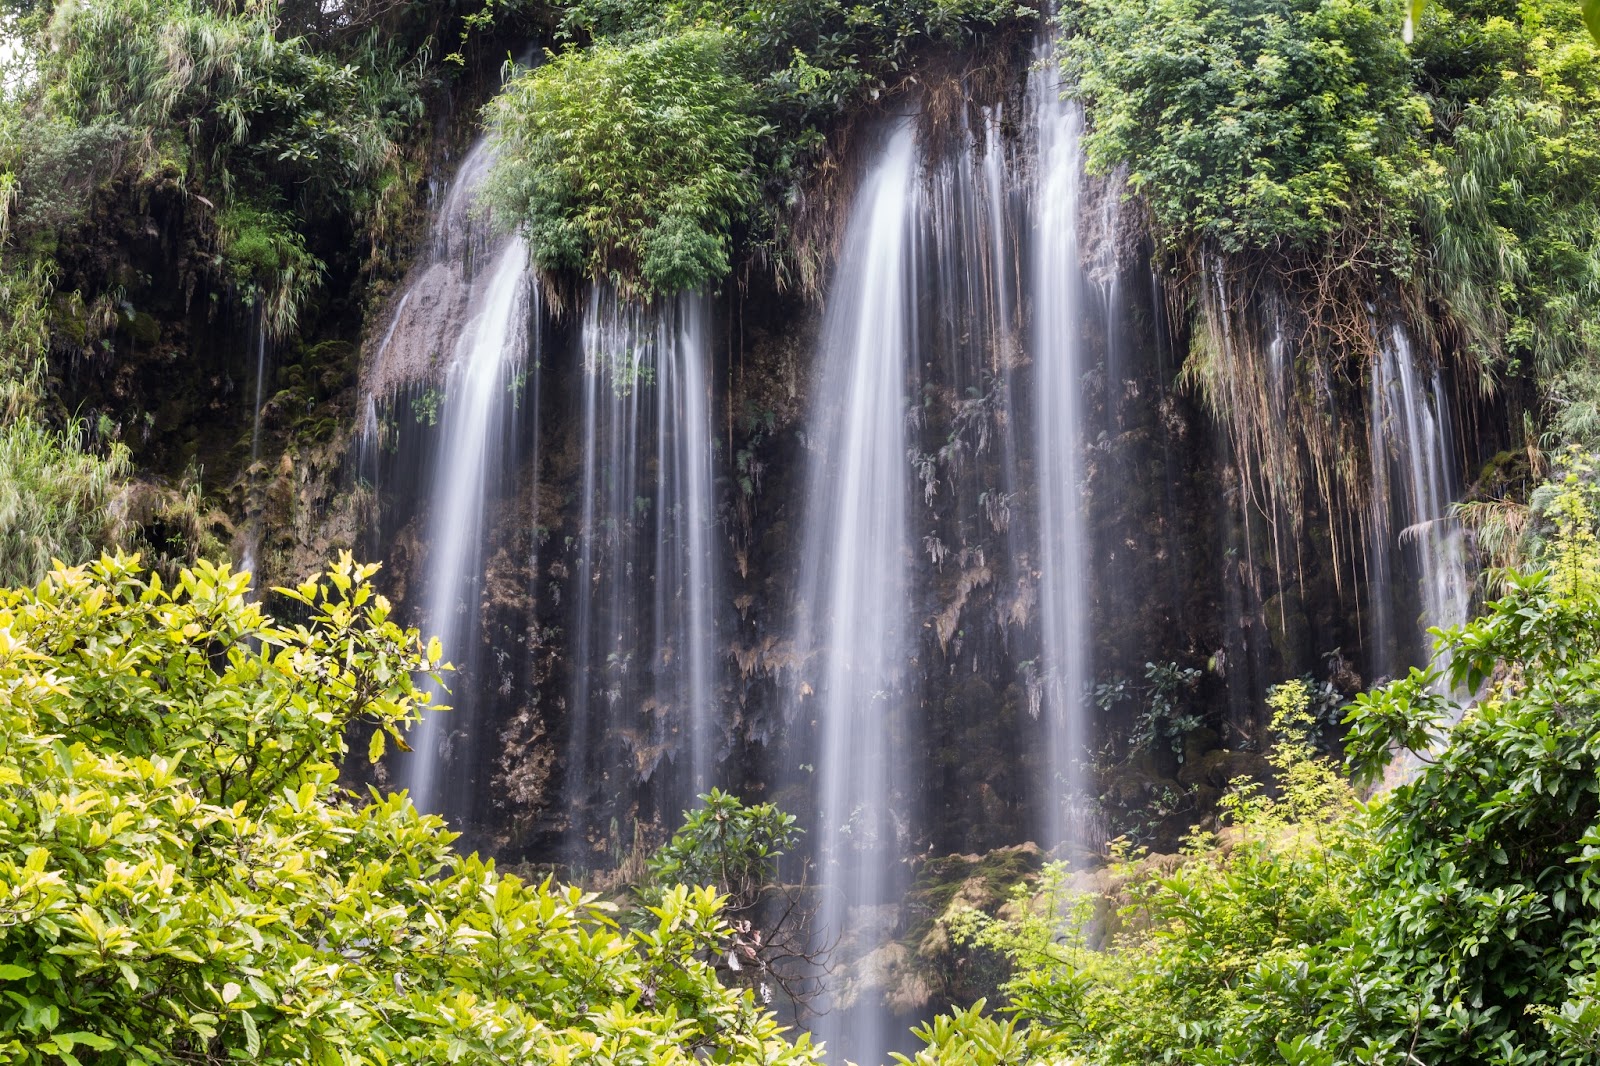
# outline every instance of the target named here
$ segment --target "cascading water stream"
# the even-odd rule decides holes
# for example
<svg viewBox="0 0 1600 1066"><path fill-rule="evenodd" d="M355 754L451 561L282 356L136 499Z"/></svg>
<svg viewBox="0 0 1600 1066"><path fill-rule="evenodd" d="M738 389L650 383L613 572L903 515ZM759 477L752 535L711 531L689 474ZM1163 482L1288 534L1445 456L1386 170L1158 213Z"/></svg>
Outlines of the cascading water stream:
<svg viewBox="0 0 1600 1066"><path fill-rule="evenodd" d="M440 640L445 658L459 669L445 680L454 697L427 681L436 701L454 707L445 714L425 714L408 739L413 752L397 764L398 777L420 810L461 818L474 807L471 770L479 737L472 694L479 651L487 519L491 501L506 493L516 458L515 424L532 323L538 316L538 291L529 284L526 248L519 237L493 236L491 225L477 214L476 199L493 159L487 140L481 140L467 153L434 218L427 258L414 268L368 371L366 417L359 468L376 481L379 468L378 402L413 382L438 380L437 443L429 471L419 627Z"/></svg>
<svg viewBox="0 0 1600 1066"><path fill-rule="evenodd" d="M660 328L657 406L657 450L661 481L657 532L655 605L657 666L663 668L677 664L673 696L688 732L687 789L667 802L683 808L712 785L720 731L716 705L715 650L716 624L712 612L716 594L716 556L711 527L714 513L709 373L704 300L683 296Z"/></svg>
<svg viewBox="0 0 1600 1066"><path fill-rule="evenodd" d="M572 622L573 714L568 745L568 799L573 816L569 858L586 867L609 840L613 822L627 815L627 795L613 783L636 779L648 783L649 801L641 816L659 815L670 827L698 794L717 783L716 762L721 745L714 605L717 568L709 359L705 300L690 293L648 310L598 288L590 292L581 331L583 370L578 401L583 453L582 510Z"/></svg>
<svg viewBox="0 0 1600 1066"><path fill-rule="evenodd" d="M1394 650L1394 658L1379 667L1390 674L1409 662L1426 662L1432 651L1429 627L1464 624L1468 616L1472 580L1462 530L1448 512L1458 493L1450 464L1451 444L1447 398L1439 368L1423 377L1409 337L1403 327L1395 324L1380 341L1371 373L1369 423L1373 509L1370 574L1374 643L1384 651ZM1391 617L1395 604L1415 604L1415 625L1396 627ZM1414 593L1394 587L1396 570L1417 583Z"/></svg>
<svg viewBox="0 0 1600 1066"><path fill-rule="evenodd" d="M1034 240L1028 278L1032 309L1031 345L1034 365L1033 450L1036 464L1040 586L1047 752L1043 820L1048 846L1082 832L1083 769L1091 741L1086 694L1089 677L1088 600L1085 572L1088 548L1080 495L1083 417L1081 329L1082 275L1077 232L1081 178L1081 109L1064 99L1050 39L1046 38L1028 85L1038 170L1033 202Z"/></svg>
<svg viewBox="0 0 1600 1066"><path fill-rule="evenodd" d="M846 245L834 276L824 320L808 478L808 507L800 585L799 647L812 658L816 695L801 697L800 714L817 721L818 757L816 763L823 890L818 918L826 936L841 941L881 933L863 928L874 907L894 900L905 839L903 747L908 713L903 685L909 650L907 403L912 226L919 158L911 122L897 122L850 210ZM868 1002L848 1016L840 1009L822 1016L816 1029L832 1050L832 1061L875 1061L888 1039L884 1011Z"/></svg>
<svg viewBox="0 0 1600 1066"><path fill-rule="evenodd" d="M440 449L430 512L424 626L441 641L447 659L471 661L480 613L479 592L484 569L484 531L488 502L504 477L502 461L514 416L512 390L517 372L525 360L530 287L527 283L526 251L519 239L507 240L495 255L476 311L460 341L445 382L445 398L440 413ZM471 763L469 748L478 738L471 702L462 700L449 715L426 714L415 728L405 780L415 804L424 811L448 812L457 800L441 785L441 768L455 759Z"/></svg>

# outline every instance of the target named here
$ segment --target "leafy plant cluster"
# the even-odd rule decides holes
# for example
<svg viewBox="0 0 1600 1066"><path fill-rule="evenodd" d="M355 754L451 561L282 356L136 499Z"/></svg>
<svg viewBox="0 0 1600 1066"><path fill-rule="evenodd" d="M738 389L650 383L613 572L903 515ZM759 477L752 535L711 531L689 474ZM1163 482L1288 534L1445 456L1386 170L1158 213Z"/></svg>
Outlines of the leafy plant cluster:
<svg viewBox="0 0 1600 1066"><path fill-rule="evenodd" d="M1121 166L1149 209L1160 246L1173 265L1190 276L1221 261L1230 275L1273 278L1281 294L1308 307L1305 344L1337 356L1370 355L1377 330L1369 306L1376 298L1402 308L1429 307L1443 323L1438 337L1494 394L1507 379L1534 383L1545 401L1551 440L1600 441L1600 380L1593 368L1600 344L1600 105L1600 49L1578 4L1547 0L1518 4L1464 0L1426 5L1411 43L1399 33L1407 7L1396 0L1139 0L1090 0L1064 10L1063 64L1090 110L1085 145L1091 165L1103 171ZM1360 377L1360 362L1334 372Z"/></svg>
<svg viewBox="0 0 1600 1066"><path fill-rule="evenodd" d="M1205 721L1192 704L1193 694L1201 679L1202 671L1175 663L1146 662L1143 683L1127 678L1113 678L1094 685L1092 699L1102 715L1109 716L1128 705L1132 713L1121 716L1131 718L1125 741L1129 756L1164 748L1168 749L1182 762L1185 756L1185 738L1191 732L1204 726Z"/></svg>
<svg viewBox="0 0 1600 1066"><path fill-rule="evenodd" d="M722 988L706 960L725 935L716 891L678 886L661 892L640 928L620 928L612 907L576 887L526 883L477 858L457 855L439 818L418 814L404 795L355 797L336 784L349 733L371 734L370 755L398 742L428 702L413 677L440 668L438 647L399 627L368 581L376 568L342 559L322 577L280 592L306 621L292 626L273 620L251 596L248 576L201 564L169 587L121 555L85 567L57 567L34 589L0 592L0 1061L20 1063L434 1063L799 1064L817 1061L806 1037L791 1045L749 994Z"/></svg>
<svg viewBox="0 0 1600 1066"><path fill-rule="evenodd" d="M1208 0L1157 0L1153 4L1090 0L1067 10L1066 64L1079 92L1092 104L1093 127L1084 140L1090 164L1105 169L1126 164L1130 188L1145 195L1162 238L1173 248L1205 247L1224 254L1277 249L1350 255L1353 241L1404 233L1424 156L1418 134L1430 118L1425 104L1412 90L1410 62L1398 33L1399 7L1360 0L1250 0L1239 4Z"/></svg>
<svg viewBox="0 0 1600 1066"><path fill-rule="evenodd" d="M737 909L750 907L777 878L780 859L798 843L801 832L794 817L769 804L744 805L736 796L715 789L699 798L702 805L686 813L684 823L647 862L647 884L653 894L675 884L712 885Z"/></svg>
<svg viewBox="0 0 1600 1066"><path fill-rule="evenodd" d="M920 1031L928 1046L913 1062L1262 1063L1322 1066L1365 1064L1593 1063L1600 1049L1600 687L1600 552L1586 500L1566 491L1542 570L1507 576L1508 593L1468 624L1440 633L1436 665L1359 697L1350 710L1349 767L1367 781L1390 770L1396 751L1407 753L1416 771L1367 804L1360 801L1337 764L1320 757L1305 684L1292 681L1273 694L1275 791L1240 787L1221 833L1196 835L1177 865L1131 856L1109 873L1103 897L1068 895L1059 872L1045 894L1020 896L1024 917L1006 923L975 916L966 935L1008 952L1016 967L1004 1021L977 1008L942 1019ZM1114 905L1104 942L1091 942L1085 922L1098 902Z"/></svg>
<svg viewBox="0 0 1600 1066"><path fill-rule="evenodd" d="M1015 0L880 0L858 5L835 0L578 0L564 16L567 50L520 76L487 112L502 147L492 189L492 201L528 234L536 264L544 270L607 280L644 297L715 285L730 272L736 238L772 241L822 141L823 129L850 106L879 91L911 66L915 49L930 42L953 43L1034 14Z"/></svg>
<svg viewBox="0 0 1600 1066"><path fill-rule="evenodd" d="M1441 177L1425 191L1423 229L1432 250L1427 266L1427 287L1458 326L1468 353L1493 377L1530 378L1539 383L1548 407L1548 440L1594 446L1600 439L1600 382L1593 365L1600 348L1600 193L1600 51L1570 5L1539 4L1510 9L1435 10L1426 20L1416 48L1426 84L1437 95L1438 137L1433 152Z"/></svg>

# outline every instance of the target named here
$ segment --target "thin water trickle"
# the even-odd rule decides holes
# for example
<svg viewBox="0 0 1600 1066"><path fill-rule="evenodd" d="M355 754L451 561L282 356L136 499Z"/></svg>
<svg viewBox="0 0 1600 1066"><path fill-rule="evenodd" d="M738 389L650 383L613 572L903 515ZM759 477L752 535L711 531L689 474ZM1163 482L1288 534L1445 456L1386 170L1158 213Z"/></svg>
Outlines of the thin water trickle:
<svg viewBox="0 0 1600 1066"><path fill-rule="evenodd" d="M257 496L262 428L262 415L265 393L266 367L266 326L264 309L258 306L255 330L257 342L251 441L251 457L247 477L251 497ZM259 500L252 498L248 531L239 566L240 572L254 574L257 566L261 531L261 506Z"/></svg>
<svg viewBox="0 0 1600 1066"><path fill-rule="evenodd" d="M698 794L718 783L717 762L723 747L715 618L718 554L712 527L716 512L706 300L688 293L651 309L619 299L609 288L592 289L581 320L582 371L578 401L583 453L582 506L572 618L572 714L568 753L567 796L572 815L568 860L585 867L622 831L624 817L655 815L673 825ZM630 813L627 796L608 782L642 781L646 809Z"/></svg>

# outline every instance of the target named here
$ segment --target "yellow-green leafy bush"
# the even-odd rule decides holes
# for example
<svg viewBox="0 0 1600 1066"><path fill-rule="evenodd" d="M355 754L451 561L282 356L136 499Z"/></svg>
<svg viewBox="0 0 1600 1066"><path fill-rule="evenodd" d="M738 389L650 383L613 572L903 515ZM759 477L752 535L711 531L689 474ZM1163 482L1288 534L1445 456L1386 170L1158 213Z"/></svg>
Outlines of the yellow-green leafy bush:
<svg viewBox="0 0 1600 1066"><path fill-rule="evenodd" d="M202 564L168 588L126 556L54 571L35 589L0 593L0 1061L22 1063L429 1063L802 1064L816 1060L805 1039L791 1045L749 995L721 988L700 955L721 933L714 892L680 887L664 894L645 929L623 932L595 896L548 882L534 886L451 850L452 834L401 796L353 796L336 785L347 733L358 729L375 756L415 718L426 701L412 677L437 666L438 649L399 627L368 581L374 569L343 560L322 577L285 592L307 621L281 625L249 598L248 577Z"/></svg>

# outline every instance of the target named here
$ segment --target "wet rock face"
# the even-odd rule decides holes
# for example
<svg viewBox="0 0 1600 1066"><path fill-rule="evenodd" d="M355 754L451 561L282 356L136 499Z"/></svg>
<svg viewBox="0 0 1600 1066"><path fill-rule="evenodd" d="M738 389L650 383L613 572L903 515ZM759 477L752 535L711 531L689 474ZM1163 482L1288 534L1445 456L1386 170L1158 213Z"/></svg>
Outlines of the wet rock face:
<svg viewBox="0 0 1600 1066"><path fill-rule="evenodd" d="M1090 795L1082 836L1102 840L1121 833L1166 847L1206 813L1234 775L1260 773L1265 688L1301 673L1328 674L1333 649L1371 676L1359 582L1337 564L1330 508L1309 496L1295 525L1265 519L1229 437L1181 370L1195 339L1168 312L1187 309L1188 290L1150 272L1150 245L1117 177L1085 179L1079 191L1080 274L1070 332L1079 352L1076 500L1083 522L1085 686L1098 695L1079 770ZM1021 132L1025 72L1004 87L946 113L919 187L927 214L909 279L903 470L910 485L901 557L908 575L902 721L889 739L895 759L917 769L893 795L888 850L907 866L929 855L980 853L1044 838L1049 819L1038 798L1061 768L1048 753L1042 466L1038 455L1040 370L1028 340L1044 309L1022 278L1040 239L1027 203L1039 163ZM483 622L452 688L486 723L471 736L451 734L447 764L472 798L456 814L471 843L513 858L608 867L638 839L659 842L679 819L693 746L684 699L651 680L681 670L685 642L661 638L660 591L676 584L656 549L671 524L655 493L669 475L660 446L647 441L627 451L636 496L597 522L594 490L617 470L595 470L596 442L582 404L589 378L581 300L542 324L543 354L511 391L523 406L513 474L488 506L484 576L468 606ZM821 737L817 699L824 664L795 634L818 436L820 306L751 274L710 307L704 394L712 427L709 530L715 551L711 756L717 781L750 800L772 799L816 828ZM429 471L439 442L426 417L436 403L438 331L460 315L428 312L428 268L459 259L434 251L385 351L414 383L389 393L375 421L394 430L381 476L369 483L373 553L390 559L389 587L425 626ZM306 558L349 534L322 537L304 521L319 510L340 515L341 500L292 464L265 477L280 558ZM621 398L644 410L661 397L660 370L630 341L608 345L609 372L629 368ZM921 995L898 950L875 960L873 981L908 1003ZM1188 678L1166 691L1148 678L1157 668ZM643 415L623 428L649 436L652 423ZM873 139L856 130L863 158Z"/></svg>
<svg viewBox="0 0 1600 1066"><path fill-rule="evenodd" d="M978 852L1033 839L1041 827L1032 796L1042 775L1039 574L1026 532L1038 523L1028 465L1008 469L1005 441L1033 418L995 368L1012 359L1022 389L1026 357L933 301L924 306L909 467L917 481L906 551L914 590L913 719L899 742L925 770L903 798L904 853ZM1225 750L1252 743L1263 682L1302 668L1311 652L1273 636L1277 607L1254 596L1273 581L1256 553L1263 531L1236 521L1227 456L1207 420L1176 381L1175 344L1162 318L1164 295L1135 257L1118 260L1115 304L1089 293L1084 302L1091 371L1082 382L1091 431L1084 452L1082 498L1089 535L1091 660L1094 678L1140 678L1147 662L1176 662L1205 672L1185 709L1209 724ZM608 767L575 794L564 754L582 709L574 706L573 614L582 583L625 578L647 591L658 578L642 556L583 562L584 426L574 401L581 375L576 321L567 319L546 338L541 388L522 424L537 436L488 523L481 640L471 672L455 677L456 697L477 700L490 726L473 745L452 747L453 767L481 793L463 824L472 840L516 858L551 859L582 825L588 866L606 866L641 822L659 839L677 822L678 802L663 798L661 772L687 756L682 735L650 724L663 708L643 699L633 709L640 723L599 737ZM750 800L772 798L813 825L814 727L806 712L817 666L793 640L797 561L806 512L806 448L818 311L812 304L754 286L714 310L710 406L715 428L714 533L720 558L716 612L719 777ZM1108 706L1096 727L1110 832L1155 821L1174 827L1197 816L1219 787L1172 764L1142 770L1126 742L1136 704ZM427 504L412 487L428 468L436 432L416 417L418 394L401 393L382 417L399 424L399 441L377 490L393 590L414 608L421 602ZM619 658L590 664L592 693L612 691L630 648ZM1301 600L1334 617L1338 602L1312 580ZM1313 648L1340 634L1336 626L1299 641ZM646 465L641 485L660 475Z"/></svg>

